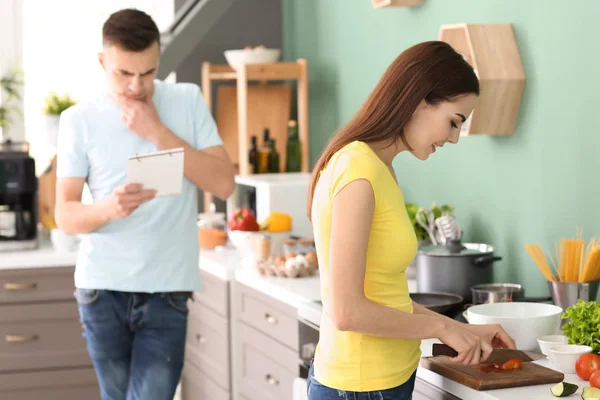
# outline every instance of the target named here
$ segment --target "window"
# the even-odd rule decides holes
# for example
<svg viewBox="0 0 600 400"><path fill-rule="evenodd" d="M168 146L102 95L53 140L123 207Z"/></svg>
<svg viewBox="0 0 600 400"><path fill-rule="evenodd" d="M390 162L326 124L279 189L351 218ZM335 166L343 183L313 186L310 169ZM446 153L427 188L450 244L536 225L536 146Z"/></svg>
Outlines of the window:
<svg viewBox="0 0 600 400"><path fill-rule="evenodd" d="M25 139L30 142L32 153L36 159L51 157L55 150L45 143L45 122L42 110L45 97L52 91L62 94L68 93L76 100L83 99L103 89L104 77L96 55L101 49L101 32L103 24L110 14L120 9L132 7L145 11L153 17L161 31L165 30L174 18L174 0L107 0L97 1L63 0L42 1L36 0L25 0L23 4L23 67L25 84L24 93Z"/></svg>

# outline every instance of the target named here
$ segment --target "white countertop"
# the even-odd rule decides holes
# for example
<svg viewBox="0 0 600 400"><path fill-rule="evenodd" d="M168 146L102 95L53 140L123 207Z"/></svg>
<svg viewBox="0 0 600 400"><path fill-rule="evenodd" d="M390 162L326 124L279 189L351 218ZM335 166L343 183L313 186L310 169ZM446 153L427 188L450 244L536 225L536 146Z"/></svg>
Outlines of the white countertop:
<svg viewBox="0 0 600 400"><path fill-rule="evenodd" d="M294 278L274 277L261 276L255 268L243 268L235 271L235 279L239 282L274 298L293 307L297 308L304 304L314 302L320 300L320 280L318 275L307 277Z"/></svg>
<svg viewBox="0 0 600 400"><path fill-rule="evenodd" d="M17 269L41 268L60 267L74 267L77 259L77 252L56 252L48 240L40 239L40 244L39 248L31 250L4 252L0 252L0 270Z"/></svg>
<svg viewBox="0 0 600 400"><path fill-rule="evenodd" d="M220 279L228 281L235 279L235 270L242 268L244 268L244 262L239 252L231 247L224 247L213 250L200 250L199 265L200 269L209 273Z"/></svg>

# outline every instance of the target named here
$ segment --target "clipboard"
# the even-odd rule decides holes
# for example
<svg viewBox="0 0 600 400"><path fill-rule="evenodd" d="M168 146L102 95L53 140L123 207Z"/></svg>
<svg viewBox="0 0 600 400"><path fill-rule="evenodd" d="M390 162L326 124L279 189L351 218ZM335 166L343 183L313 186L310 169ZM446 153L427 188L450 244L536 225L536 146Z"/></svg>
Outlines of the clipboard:
<svg viewBox="0 0 600 400"><path fill-rule="evenodd" d="M181 193L184 174L184 150L182 147L140 155L131 156L128 158L126 182L142 184L144 189L153 189L157 191L156 197L163 197L176 195Z"/></svg>

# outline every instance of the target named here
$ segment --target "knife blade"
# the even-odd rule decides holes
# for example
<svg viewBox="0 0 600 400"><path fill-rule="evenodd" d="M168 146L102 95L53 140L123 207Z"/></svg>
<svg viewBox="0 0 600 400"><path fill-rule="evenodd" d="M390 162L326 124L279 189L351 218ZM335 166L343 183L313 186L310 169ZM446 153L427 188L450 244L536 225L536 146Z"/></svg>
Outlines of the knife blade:
<svg viewBox="0 0 600 400"><path fill-rule="evenodd" d="M515 357L523 362L530 362L544 357L543 355L531 352L527 352L519 350L498 348L494 348L490 356L481 364L502 364ZM440 356L455 357L459 354L455 350L446 344L438 343L434 343L432 349L432 356Z"/></svg>

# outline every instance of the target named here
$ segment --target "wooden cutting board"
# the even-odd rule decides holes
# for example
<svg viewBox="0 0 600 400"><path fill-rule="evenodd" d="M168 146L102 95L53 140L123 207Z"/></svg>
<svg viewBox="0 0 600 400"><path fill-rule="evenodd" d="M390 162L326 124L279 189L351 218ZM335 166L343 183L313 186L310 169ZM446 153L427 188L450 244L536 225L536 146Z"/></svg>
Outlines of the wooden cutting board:
<svg viewBox="0 0 600 400"><path fill-rule="evenodd" d="M422 367L454 381L479 391L494 389L510 388L563 382L564 374L531 362L524 363L521 369L515 370L502 370L486 372L481 370L475 366L466 366L449 362L445 357L423 357L420 363Z"/></svg>
<svg viewBox="0 0 600 400"><path fill-rule="evenodd" d="M286 145L288 133L288 122L291 116L292 88L289 84L259 84L248 86L248 143L250 147L250 136L257 136L259 147L263 145L263 128L268 128L270 132L270 137L275 139L277 150L280 156L280 170L284 172L286 160ZM228 85L219 85L216 97L216 123L225 147L234 164L238 164L240 156L248 157L245 155L239 155L237 99L236 86Z"/></svg>

